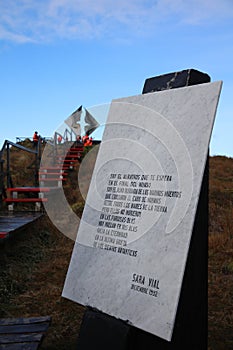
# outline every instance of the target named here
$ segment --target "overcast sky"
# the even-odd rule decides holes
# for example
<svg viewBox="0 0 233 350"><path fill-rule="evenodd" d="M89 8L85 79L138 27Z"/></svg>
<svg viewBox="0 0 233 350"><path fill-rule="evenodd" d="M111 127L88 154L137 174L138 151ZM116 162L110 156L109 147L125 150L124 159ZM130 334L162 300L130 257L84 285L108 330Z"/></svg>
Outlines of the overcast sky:
<svg viewBox="0 0 233 350"><path fill-rule="evenodd" d="M141 93L145 79L157 75L192 68L208 73L212 81L223 80L223 87L212 137L210 150L212 155L220 154L233 157L233 107L232 103L233 73L233 0L94 0L0 0L0 145L7 139L14 141L19 136L31 136L36 129L42 136L52 136L54 131L70 114L82 104L87 108L111 102L112 99Z"/></svg>

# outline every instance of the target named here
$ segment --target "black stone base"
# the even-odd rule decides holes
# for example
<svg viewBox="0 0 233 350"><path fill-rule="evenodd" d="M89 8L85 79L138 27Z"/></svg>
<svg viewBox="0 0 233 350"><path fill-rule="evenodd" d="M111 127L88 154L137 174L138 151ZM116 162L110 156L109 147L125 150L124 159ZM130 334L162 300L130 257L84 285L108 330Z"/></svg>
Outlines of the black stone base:
<svg viewBox="0 0 233 350"><path fill-rule="evenodd" d="M128 339L130 330L130 326L122 321L107 315L98 311L94 310L88 308L85 313L82 322L77 346L77 350L87 350L91 349L102 350L128 350Z"/></svg>
<svg viewBox="0 0 233 350"><path fill-rule="evenodd" d="M188 86L204 83L206 83L210 82L210 78L208 74L206 74L194 69L186 69L188 70L184 70L177 72L171 73L158 76L146 79L145 82L143 89L143 94L151 92L166 90L173 88L176 88Z"/></svg>

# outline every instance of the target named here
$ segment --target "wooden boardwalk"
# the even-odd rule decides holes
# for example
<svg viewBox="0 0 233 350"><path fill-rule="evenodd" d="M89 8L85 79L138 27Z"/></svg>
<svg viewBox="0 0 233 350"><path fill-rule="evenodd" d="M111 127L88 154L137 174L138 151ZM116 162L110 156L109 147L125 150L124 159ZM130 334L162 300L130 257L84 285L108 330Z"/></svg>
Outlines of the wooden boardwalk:
<svg viewBox="0 0 233 350"><path fill-rule="evenodd" d="M51 316L45 316L43 317L17 318L11 319L0 319L0 349L11 350L36 350L39 348L51 322Z"/></svg>
<svg viewBox="0 0 233 350"><path fill-rule="evenodd" d="M0 212L0 241L9 237L10 234L19 229L22 228L32 222L39 218L39 217L44 214L40 213L32 212L15 212L11 213L5 212Z"/></svg>

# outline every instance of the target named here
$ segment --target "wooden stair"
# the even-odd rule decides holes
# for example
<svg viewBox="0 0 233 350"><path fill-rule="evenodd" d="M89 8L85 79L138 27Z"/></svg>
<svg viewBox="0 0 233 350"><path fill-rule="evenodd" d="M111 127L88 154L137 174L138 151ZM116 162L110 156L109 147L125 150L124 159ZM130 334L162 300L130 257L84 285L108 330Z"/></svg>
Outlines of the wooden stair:
<svg viewBox="0 0 233 350"><path fill-rule="evenodd" d="M55 164L52 166L47 166L45 165L40 167L39 176L39 181L41 186L58 187L62 187L63 182L67 180L67 170L73 170L77 165L80 161L82 156L83 150L83 146L78 147L71 147L65 155L61 152L56 156L55 160Z"/></svg>
<svg viewBox="0 0 233 350"><path fill-rule="evenodd" d="M64 180L65 181L67 178L67 172L61 167L60 166L48 167L44 166L46 167L41 167L39 173L39 181L41 186L56 187L61 187Z"/></svg>
<svg viewBox="0 0 233 350"><path fill-rule="evenodd" d="M41 209L41 203L43 202L47 202L48 199L45 197L45 193L49 192L51 190L47 187L14 187L12 188L7 188L7 198L4 199L4 202L9 204L8 209L12 211L13 211L14 207L13 208L14 203L35 203L35 210L38 211Z"/></svg>

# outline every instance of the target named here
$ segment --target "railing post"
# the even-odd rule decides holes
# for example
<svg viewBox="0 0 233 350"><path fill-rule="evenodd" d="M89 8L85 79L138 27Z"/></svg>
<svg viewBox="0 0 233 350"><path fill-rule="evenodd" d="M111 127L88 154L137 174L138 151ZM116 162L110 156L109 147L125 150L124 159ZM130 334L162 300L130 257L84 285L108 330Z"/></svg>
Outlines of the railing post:
<svg viewBox="0 0 233 350"><path fill-rule="evenodd" d="M0 156L0 208L2 205L2 201L4 193L4 171L3 166L4 160L1 159L1 154Z"/></svg>
<svg viewBox="0 0 233 350"><path fill-rule="evenodd" d="M35 169L34 173L35 183L35 188L38 184L39 175L38 175L40 163L41 157L41 138L40 136L38 142L36 146L35 163Z"/></svg>
<svg viewBox="0 0 233 350"><path fill-rule="evenodd" d="M57 134L58 136L57 132L55 132L54 137L54 146L53 157L54 165L56 163L57 155L58 154L57 149Z"/></svg>
<svg viewBox="0 0 233 350"><path fill-rule="evenodd" d="M10 145L11 144L7 143L7 185L8 189L10 187L12 187L12 181L10 173Z"/></svg>

